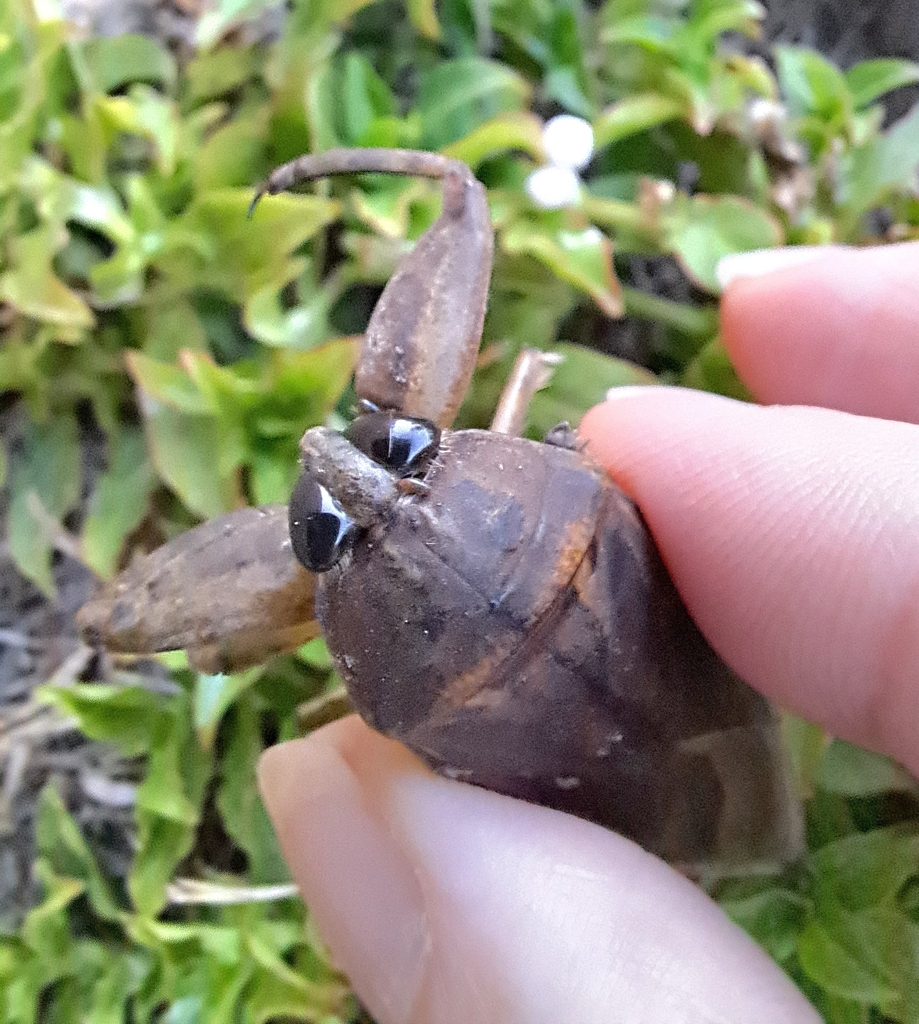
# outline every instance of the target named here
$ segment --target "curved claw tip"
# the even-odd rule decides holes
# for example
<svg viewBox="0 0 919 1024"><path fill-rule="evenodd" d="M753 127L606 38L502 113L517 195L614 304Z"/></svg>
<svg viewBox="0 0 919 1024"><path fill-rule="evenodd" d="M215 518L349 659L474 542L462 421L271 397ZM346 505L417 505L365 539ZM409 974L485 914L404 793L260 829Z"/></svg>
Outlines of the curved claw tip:
<svg viewBox="0 0 919 1024"><path fill-rule="evenodd" d="M254 213L256 207L268 190L264 183L258 186L254 196L247 210L247 219L251 219Z"/></svg>

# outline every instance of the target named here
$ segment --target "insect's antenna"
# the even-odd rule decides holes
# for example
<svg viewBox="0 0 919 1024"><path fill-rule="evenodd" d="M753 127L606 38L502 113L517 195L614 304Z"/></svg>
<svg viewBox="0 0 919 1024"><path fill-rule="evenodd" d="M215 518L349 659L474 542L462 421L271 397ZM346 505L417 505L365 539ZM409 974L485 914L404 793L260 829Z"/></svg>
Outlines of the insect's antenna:
<svg viewBox="0 0 919 1024"><path fill-rule="evenodd" d="M436 153L410 150L372 148L364 149L347 149L339 148L313 154L306 154L278 167L256 187L256 192L248 211L250 218L263 194L273 195L288 190L298 183L328 176L359 173L378 173L443 179L454 175L464 179L472 179L471 171L463 162Z"/></svg>

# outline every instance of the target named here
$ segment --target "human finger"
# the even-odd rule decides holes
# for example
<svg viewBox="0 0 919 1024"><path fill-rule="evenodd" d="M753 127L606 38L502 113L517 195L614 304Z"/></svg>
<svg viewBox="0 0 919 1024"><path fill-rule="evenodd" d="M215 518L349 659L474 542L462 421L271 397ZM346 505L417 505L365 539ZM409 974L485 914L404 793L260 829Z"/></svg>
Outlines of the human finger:
<svg viewBox="0 0 919 1024"><path fill-rule="evenodd" d="M765 403L813 405L919 424L919 314L919 297L915 285L919 272L919 241L857 250L840 246L773 250L727 257L718 267L725 286L721 307L722 340L739 374L758 400Z"/></svg>
<svg viewBox="0 0 919 1024"><path fill-rule="evenodd" d="M760 407L674 387L629 390L588 412L580 431L591 451L638 504L692 616L718 652L748 683L834 734L892 755L919 772L919 431L917 426L804 407Z"/></svg>
<svg viewBox="0 0 919 1024"><path fill-rule="evenodd" d="M774 1024L812 1024L816 1013L772 961L696 887L634 844L613 833L570 816L435 776L401 745L381 737L353 717L266 752L260 767L261 787L285 855L324 936L362 1001L380 1023L565 1024L767 1020Z"/></svg>

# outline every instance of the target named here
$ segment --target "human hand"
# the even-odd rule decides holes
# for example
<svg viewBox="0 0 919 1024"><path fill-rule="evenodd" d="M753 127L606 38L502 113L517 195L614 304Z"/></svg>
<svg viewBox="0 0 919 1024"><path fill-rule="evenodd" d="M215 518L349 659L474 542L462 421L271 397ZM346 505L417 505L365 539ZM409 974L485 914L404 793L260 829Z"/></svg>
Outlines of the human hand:
<svg viewBox="0 0 919 1024"><path fill-rule="evenodd" d="M590 412L580 428L594 455L638 502L691 613L717 650L751 685L843 738L889 753L919 773L919 479L919 391L919 306L913 296L919 265L919 244L871 251L824 250L796 267L730 284L723 305L724 338L735 364L757 398L764 402L803 403L841 409L761 408L676 389L631 389ZM702 892L629 841L582 820L433 776L406 750L350 718L266 753L260 770L263 792L291 868L337 961L380 1024L421 1022L763 1021L807 1024L817 1016L776 967Z"/></svg>

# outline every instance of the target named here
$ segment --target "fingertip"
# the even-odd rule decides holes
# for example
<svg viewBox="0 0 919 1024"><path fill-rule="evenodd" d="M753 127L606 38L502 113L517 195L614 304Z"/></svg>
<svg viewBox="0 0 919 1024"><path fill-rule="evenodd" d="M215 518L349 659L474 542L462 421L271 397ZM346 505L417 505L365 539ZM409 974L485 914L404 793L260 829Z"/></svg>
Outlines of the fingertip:
<svg viewBox="0 0 919 1024"><path fill-rule="evenodd" d="M913 468L919 458L919 433L913 425L807 407L762 407L675 388L660 388L604 404L587 415L581 428L592 453L637 503L688 610L716 651L752 686L834 734L891 755L915 770L919 695L914 681L919 661L919 620L915 599L919 577L919 500Z"/></svg>
<svg viewBox="0 0 919 1024"><path fill-rule="evenodd" d="M721 301L721 338L740 377L759 401L766 403L814 405L889 419L919 422L919 396L912 384L919 372L919 304L916 300L914 284L919 268L919 242L862 249L826 246L810 250L811 256L797 265L754 275L739 274L730 280Z"/></svg>
<svg viewBox="0 0 919 1024"><path fill-rule="evenodd" d="M716 278L722 290L726 292L739 281L759 279L791 269L796 269L819 260L833 252L845 251L845 247L829 245L812 245L810 246L788 246L728 254L720 259L716 267Z"/></svg>
<svg viewBox="0 0 919 1024"><path fill-rule="evenodd" d="M749 1019L759 1013L775 1022L811 1022L812 1011L778 968L697 889L662 863L627 840L579 819L431 775L409 754L352 719L330 725L309 738L282 745L263 757L259 776L286 855L325 938L365 1006L384 1024L419 1020L447 1024L457 1020L559 1024L671 1019L687 1001L711 1019ZM725 971L735 980L724 986Z"/></svg>
<svg viewBox="0 0 919 1024"><path fill-rule="evenodd" d="M415 769L405 749L370 731L355 715L322 728L307 738L287 742L265 752L258 767L259 784L285 858L336 964L344 970L360 998L384 1024L408 1020L425 974L428 931L424 902L412 865L394 837L382 805L384 787L397 775Z"/></svg>
<svg viewBox="0 0 919 1024"><path fill-rule="evenodd" d="M724 397L684 388L655 386L611 388L606 401L588 410L581 423L578 434L587 442L587 450L599 463L607 468L620 486L636 501L646 485L662 478L679 485L680 480L668 476L671 459L678 459L677 468L690 456L683 454L686 444L686 424L691 421L701 432L710 420L717 422L727 409L742 404ZM697 457L703 464L706 457L703 441Z"/></svg>

